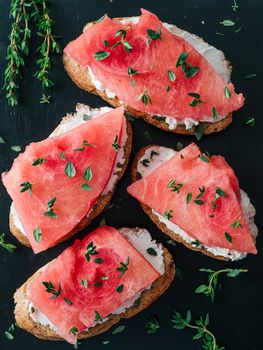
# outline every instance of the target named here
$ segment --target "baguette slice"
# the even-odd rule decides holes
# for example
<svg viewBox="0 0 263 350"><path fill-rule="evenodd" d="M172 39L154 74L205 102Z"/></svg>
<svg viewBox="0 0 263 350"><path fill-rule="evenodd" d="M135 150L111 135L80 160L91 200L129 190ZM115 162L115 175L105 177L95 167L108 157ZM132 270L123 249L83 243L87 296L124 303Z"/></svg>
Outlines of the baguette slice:
<svg viewBox="0 0 263 350"><path fill-rule="evenodd" d="M98 90L92 82L92 78L87 68L82 66L67 54L63 52L63 64L66 71L74 83L80 88L88 92L99 96L104 100L116 108L122 104L117 96L110 98L104 90ZM165 131L175 133L187 135L195 135L195 126L188 128L183 124L178 124L175 129L171 129L167 123L161 118L137 110L128 105L124 105L125 111L137 118L142 119L146 122L156 127ZM203 129L202 134L210 134L222 131L232 123L232 113L229 113L225 118L215 122L200 122L199 124ZM181 33L188 39L194 40L207 49L212 46L203 41L203 39L193 34L191 34L178 28L174 25L162 23L171 29L168 29L178 35ZM226 59L222 52L212 47L218 57L217 64L218 66L218 62L224 71L224 75L227 80L230 80L232 68L230 63ZM83 32L88 28L97 22L91 22L84 25ZM132 19L134 17L126 17L124 18L116 18L114 19L119 21ZM209 61L209 54L207 57Z"/></svg>
<svg viewBox="0 0 263 350"><path fill-rule="evenodd" d="M184 239L179 232L169 229L164 222L161 222L157 215L155 215L150 207L140 202L140 204L143 210L162 232L169 236L173 240L181 243L188 248L194 251L198 251L208 256L216 259L230 261L239 260L245 258L247 254L235 251L228 253L223 249L208 251L207 247L203 246L197 247L192 244ZM169 148L157 146L158 145L149 145L140 149L136 155L133 161L131 171L131 177L132 183L140 179L142 174L138 173L138 168L141 163L140 162L145 158L146 152L150 150L154 150L159 152L159 149L163 149L164 153L164 158L165 156L167 160L174 155L174 150ZM245 191L241 190L241 204L244 215L250 230L252 236L255 240L258 234L258 229L254 222L254 217L256 212L254 207L251 203L249 198ZM156 164L155 168L159 167L163 162L161 158Z"/></svg>
<svg viewBox="0 0 263 350"><path fill-rule="evenodd" d="M123 175L126 169L128 163L132 145L132 129L130 124L126 119L126 129L127 137L126 142L124 146L124 156L125 160L120 169L115 173L118 178L115 182L111 191L107 192L109 193L102 194L94 206L92 211L61 241L56 244L68 239L76 233L80 231L90 224L105 208L108 205L112 198L117 184ZM82 114L92 114L90 115L102 114L102 111L106 112L111 109L107 107L95 108L90 108L89 106L82 104L76 104L76 113L72 114L68 114L64 117L60 123L51 135L58 135L73 128L77 126L81 123L82 119ZM9 224L11 233L18 239L20 243L28 247L30 247L29 241L23 230L22 226L14 208L13 203L10 209L9 220Z"/></svg>
<svg viewBox="0 0 263 350"><path fill-rule="evenodd" d="M133 305L120 314L111 314L105 322L98 324L94 327L86 331L79 333L78 339L85 339L97 335L106 331L123 318L127 319L135 315L147 307L162 295L170 285L174 278L175 274L175 268L172 256L167 249L161 246L163 252L163 256L165 271L152 285L151 289L145 289L142 293L139 299L135 301ZM29 310L29 302L27 298L28 290L31 281L40 273L41 269L40 269L21 286L14 294L15 308L14 312L16 321L19 327L31 333L40 339L49 340L64 340L54 331L48 325L44 326L36 322L30 317ZM125 230L127 235L135 235L142 229L138 228L123 228L119 231Z"/></svg>

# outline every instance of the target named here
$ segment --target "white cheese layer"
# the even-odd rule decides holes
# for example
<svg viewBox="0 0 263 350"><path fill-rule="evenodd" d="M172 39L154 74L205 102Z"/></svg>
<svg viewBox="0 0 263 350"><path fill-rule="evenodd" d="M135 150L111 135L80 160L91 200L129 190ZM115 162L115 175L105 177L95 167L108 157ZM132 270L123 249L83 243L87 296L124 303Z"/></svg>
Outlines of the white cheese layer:
<svg viewBox="0 0 263 350"><path fill-rule="evenodd" d="M157 168L170 159L176 154L176 151L170 148L159 146L154 146L147 149L145 153L140 159L138 164L137 171L144 177L150 174ZM258 231L257 227L254 222L254 217L256 213L254 206L252 205L248 196L244 190L240 190L241 194L241 207L246 221L249 227L252 236L255 238L257 237ZM203 248L217 256L222 256L229 259L233 261L238 260L244 258L247 254L239 251L216 247L215 246L199 245L198 248ZM177 234L186 242L191 244L196 239L192 237L185 231L178 226L162 216L161 214L154 210L152 210L153 214L157 216L160 221L165 224L167 228ZM150 160L146 167L140 162L146 159ZM159 154L153 154L152 151L153 151Z"/></svg>
<svg viewBox="0 0 263 350"><path fill-rule="evenodd" d="M205 42L204 40L197 36L168 23L163 23L164 27L172 33L182 38L191 44L200 54L206 58L206 59L221 76L225 79L226 83L230 82L231 73L231 69L222 51L219 50ZM178 125L183 124L185 125L186 129L192 129L192 127L199 124L199 121L193 119L186 116L183 120L178 121L175 117L169 116L159 115L157 116L165 118L165 122L168 126L170 130L174 130ZM110 98L114 98L116 94L108 89L104 89L101 81L97 79L89 66L88 67L88 73L90 77L92 83L96 88L97 90L102 91ZM121 23L124 24L134 23L135 24L139 22L139 16L134 16L136 17L131 17L120 20ZM207 116L203 121L211 122L211 116ZM227 116L218 116L217 122L218 121L223 119ZM120 101L122 104L124 103Z"/></svg>
<svg viewBox="0 0 263 350"><path fill-rule="evenodd" d="M92 119L97 118L102 115L112 110L113 109L108 107L94 108L90 108L89 106L82 104L77 104L76 108L76 112L73 118L71 114L67 115L58 126L50 135L50 137L59 136L80 125L88 122L83 119L84 115L88 116ZM118 180L118 173L120 170L122 165L125 163L124 148L128 137L126 127L124 127L121 139L119 143L121 147L118 151L113 170L112 174L109 180L102 193L103 196L114 190L114 188ZM25 231L15 209L13 202L12 201L10 212L12 216L14 225L22 234L26 235ZM92 210L92 209L86 214L89 216Z"/></svg>
<svg viewBox="0 0 263 350"><path fill-rule="evenodd" d="M130 233L130 228L123 228L119 230L125 237L145 258L162 276L165 272L164 259L162 245L157 243L151 236L149 232L145 229L141 228L137 228L135 232ZM56 328L52 322L28 300L28 312L30 317L36 322L44 326L49 326L53 331L57 332ZM124 312L136 302L140 297L143 291L138 292L132 297L126 300L119 308L115 310L112 314L120 314ZM156 256L151 255L146 252L149 247L153 248L157 254ZM101 323L107 321L108 318L104 318ZM150 285L144 289L150 289L152 285Z"/></svg>

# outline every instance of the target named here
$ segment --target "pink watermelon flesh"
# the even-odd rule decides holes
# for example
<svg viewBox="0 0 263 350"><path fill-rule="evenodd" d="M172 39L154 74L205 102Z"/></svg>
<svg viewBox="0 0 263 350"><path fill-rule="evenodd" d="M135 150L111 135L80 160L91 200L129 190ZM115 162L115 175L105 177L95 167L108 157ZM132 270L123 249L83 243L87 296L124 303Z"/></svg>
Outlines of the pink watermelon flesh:
<svg viewBox="0 0 263 350"><path fill-rule="evenodd" d="M31 144L16 158L10 171L2 175L3 182L14 203L17 213L35 254L53 246L70 232L85 216L93 206L102 192L111 176L117 153L113 146L116 136L120 141L125 118L122 106L87 122L57 137L51 137L43 141ZM57 197L52 208L57 215L56 219L44 216L47 209L47 204L53 197ZM69 161L73 164L77 174L71 178L66 175L65 168ZM22 193L20 184L28 181L32 186L32 196L28 190ZM89 166L92 173L92 178L89 182L83 178L84 172ZM41 229L42 235L40 242L36 241L33 233L36 228ZM46 161L39 165L32 166L33 161L43 157ZM90 144L84 150L78 151L74 149L82 148L84 139ZM83 183L91 186L91 190L83 190L81 187ZM65 154L66 160L61 159L61 152Z"/></svg>
<svg viewBox="0 0 263 350"><path fill-rule="evenodd" d="M84 33L65 47L64 52L83 66L89 66L95 76L102 84L103 88L108 88L117 95L120 100L138 110L146 113L175 117L179 120L189 117L196 120L215 121L212 110L214 106L220 119L229 113L242 107L244 100L243 95L235 93L233 84L226 82L222 76L218 74L205 58L201 55L185 40L169 32L155 15L143 9L138 25L130 23L123 26L119 21L106 17L100 22L86 29ZM183 73L182 66L176 67L177 60L183 51L188 53L186 63L200 68L199 72L191 78L187 78ZM121 37L114 34L121 29L127 30L125 40L132 45L132 52L126 52L122 44L112 47ZM161 39L152 40L148 45L147 28L157 32L159 27L161 31ZM192 107L188 105L195 99L187 94L192 92L200 94L200 99L205 103ZM111 52L109 56L103 60L98 61L94 58L94 54L99 51ZM152 103L144 104L142 100L137 98L146 90ZM138 71L138 75L128 76L128 67ZM168 78L168 70L172 71L176 77L174 83ZM225 93L226 86L232 96L226 99ZM109 43L108 47L103 44L105 40ZM131 83L131 78L135 81L135 87ZM165 91L169 85L170 91Z"/></svg>
<svg viewBox="0 0 263 350"><path fill-rule="evenodd" d="M137 200L155 210L162 215L166 212L171 210L171 216L170 221L177 225L191 236L193 240L197 240L203 244L216 247L225 248L242 252L253 253L257 252L254 241L244 217L240 204L240 191L238 181L232 169L221 156L213 156L209 158L205 156L210 162L205 162L199 157L201 153L197 145L191 144L144 178L135 182L128 187L128 193L137 199ZM172 192L173 188L167 188L168 184L171 180L175 180L174 185L183 184L179 192ZM225 196L221 195L215 199L217 187L224 192ZM205 189L203 195L198 197L200 190L204 185ZM191 193L192 197L189 203L187 203L187 195ZM234 228L232 226L236 221L240 221L238 227ZM227 240L228 234L232 242ZM204 202L198 204L195 200Z"/></svg>
<svg viewBox="0 0 263 350"><path fill-rule="evenodd" d="M152 284L160 275L145 258L115 229L111 227L104 226L95 230L91 233L82 241L77 240L73 246L67 249L57 258L50 263L31 283L29 289L29 299L34 305L38 309L57 327L58 333L70 343L75 343L78 336L69 332L72 327L76 327L80 332L96 324L95 317L95 311L98 312L102 319L106 317L122 305L124 301L132 297L138 292ZM53 284L57 292L60 282L61 290L61 294L52 300L52 294L47 292L43 282L50 282L54 283ZM97 255L90 255L90 262L85 258L86 248L91 241L96 248ZM120 261L125 263L129 257L128 270L121 276L117 269L120 265ZM88 287L84 287L81 281L84 277L87 281ZM117 292L116 288L123 284L123 288L121 292ZM93 262L98 258L104 261L100 264ZM71 305L65 302L64 297L71 301ZM97 282L101 282L101 286L93 286ZM109 279L103 280L105 276Z"/></svg>

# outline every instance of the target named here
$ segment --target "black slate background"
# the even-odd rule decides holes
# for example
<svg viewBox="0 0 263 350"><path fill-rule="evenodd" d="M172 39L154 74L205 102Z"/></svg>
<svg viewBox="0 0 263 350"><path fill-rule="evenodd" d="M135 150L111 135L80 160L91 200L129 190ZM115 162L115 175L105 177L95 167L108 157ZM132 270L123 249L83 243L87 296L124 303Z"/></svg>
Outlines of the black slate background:
<svg viewBox="0 0 263 350"><path fill-rule="evenodd" d="M122 334L112 335L110 331L100 336L82 342L80 349L104 349L141 350L147 348L154 350L165 349L188 350L201 349L201 343L190 338L194 335L191 330L178 331L171 328L170 317L173 310L178 309L184 312L190 307L194 318L209 311L211 320L210 327L215 333L220 344L231 350L263 350L262 331L262 295L263 291L262 270L262 237L258 239L258 254L236 263L228 263L214 260L191 251L178 244L174 247L166 243L167 239L154 225L142 211L137 202L125 192L129 181L129 169L119 185L116 194L121 200L114 201L122 206L122 210L115 206L98 217L86 232L90 231L97 226L102 218L106 219L107 224L117 226L143 226L150 230L154 237L165 244L174 256L176 264L180 269L183 278L176 278L168 291L161 298L145 311L130 320L120 322L128 327ZM238 91L242 91L246 98L245 107L236 113L233 124L224 132L203 138L198 144L205 150L212 154L222 154L233 167L240 180L240 186L248 192L258 212L256 219L260 232L262 227L262 167L263 157L262 126L262 54L263 50L262 27L263 2L259 0L237 0L241 10L235 14L231 8L232 0L148 1L106 0L86 1L82 0L68 1L57 0L53 2L51 14L55 21L55 33L62 36L61 43L63 47L80 33L85 23L98 18L106 12L111 16L121 16L138 15L141 6L156 13L163 20L177 25L200 36L223 51L234 66L232 79ZM23 73L23 80L20 85L20 106L13 108L8 107L2 91L0 93L0 134L6 141L6 145L0 145L0 168L1 172L9 168L16 153L9 149L13 145L23 145L46 138L66 113L72 111L77 102L83 102L95 107L106 104L99 98L85 93L74 85L63 70L60 57L54 58L55 68L51 73L56 86L44 93L52 95L52 103L48 105L38 104L43 92L39 82L31 76L35 70L37 40L34 36L31 45L31 53ZM16 253L10 254L1 248L0 265L0 349L5 350L29 349L34 350L62 350L71 349L71 344L42 341L17 328L14 341L8 341L3 333L13 321L13 293L33 272L56 256L73 242L74 238L69 241L38 255L17 243L9 233L8 218L10 199L2 185L0 185L0 231L7 233L9 239L19 247ZM219 269L227 266L248 268L250 272L235 279L222 278L222 289L217 291L214 305L202 295L194 295L195 287L206 280L206 276L198 271L201 266ZM143 133L148 130L154 143L175 147L180 140L186 146L196 138L169 134L154 128L137 119L133 124L134 136L133 152L150 142ZM7 38L11 23L8 17L10 1L0 0L1 23L0 32L0 77L2 86ZM145 328L145 320L152 315L158 315L161 327L159 332L154 335L147 335ZM243 123L247 116L254 116L256 120L256 127L251 129L244 127ZM220 20L231 19L237 23L235 27L226 28L219 25ZM257 78L250 80L244 80L244 76L251 73L257 73ZM80 238L86 234L82 232L74 236ZM111 340L107 346L101 343L105 340ZM215 34L219 31L225 33L224 37ZM241 32L233 33L241 26Z"/></svg>

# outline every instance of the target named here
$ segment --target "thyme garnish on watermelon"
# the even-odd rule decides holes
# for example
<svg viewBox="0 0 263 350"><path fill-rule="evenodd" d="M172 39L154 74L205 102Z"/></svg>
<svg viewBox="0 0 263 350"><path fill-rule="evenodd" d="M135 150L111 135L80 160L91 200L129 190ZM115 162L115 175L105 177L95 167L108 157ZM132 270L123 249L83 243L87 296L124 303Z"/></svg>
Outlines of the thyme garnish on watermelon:
<svg viewBox="0 0 263 350"><path fill-rule="evenodd" d="M179 56L176 65L176 67L182 67L182 70L184 74L187 78L191 78L195 76L199 71L200 69L199 67L195 67L190 64L191 63L186 62L186 60L188 56L188 52L182 52Z"/></svg>
<svg viewBox="0 0 263 350"><path fill-rule="evenodd" d="M131 78L135 75L138 75L138 73L139 75L138 70L136 70L132 69L129 65L128 70L128 75L129 75L131 79L130 81L132 86L135 86L135 82L133 78Z"/></svg>
<svg viewBox="0 0 263 350"><path fill-rule="evenodd" d="M118 267L115 269L119 272L120 272L119 276L117 277L122 277L128 269L129 263L130 262L129 257L127 258L125 264L124 262L120 262Z"/></svg>
<svg viewBox="0 0 263 350"><path fill-rule="evenodd" d="M144 103L143 104L147 105L148 103L152 104L152 101L147 91L146 90L138 96L137 101L141 101L140 100Z"/></svg>
<svg viewBox="0 0 263 350"><path fill-rule="evenodd" d="M118 143L118 135L116 135L113 143L112 146L117 153L118 151L121 147Z"/></svg>
<svg viewBox="0 0 263 350"><path fill-rule="evenodd" d="M53 207L56 200L56 197L53 197L47 204L47 209L45 213L44 211L44 216L51 218L56 218L57 216L57 215L54 211Z"/></svg>
<svg viewBox="0 0 263 350"><path fill-rule="evenodd" d="M203 102L200 98L200 94L193 92L191 92L187 94L191 97L193 97L193 99L189 104L189 106L194 107L197 105L200 109L201 102L202 104Z"/></svg>
<svg viewBox="0 0 263 350"><path fill-rule="evenodd" d="M152 40L162 39L161 36L161 29L162 28L158 27L158 31L156 32L155 30L149 29L146 30L147 34L149 38L148 41L149 46Z"/></svg>
<svg viewBox="0 0 263 350"><path fill-rule="evenodd" d="M30 195L32 195L32 184L29 182L27 181L20 184L21 188L22 187L20 191L21 192L23 193L24 192L28 190Z"/></svg>
<svg viewBox="0 0 263 350"><path fill-rule="evenodd" d="M99 253L96 251L96 247L93 242L91 242L87 245L86 250L85 256L87 261L90 261L91 255L96 255Z"/></svg>
<svg viewBox="0 0 263 350"><path fill-rule="evenodd" d="M59 282L58 285L58 290L56 290L54 284L50 281L46 281L41 283L45 286L47 294L48 293L50 293L54 296L51 298L56 298L61 295L61 286Z"/></svg>
<svg viewBox="0 0 263 350"><path fill-rule="evenodd" d="M113 49L120 44L122 44L126 52L131 52L133 47L132 46L128 41L124 40L126 36L127 30L128 29L120 29L115 33L115 37L117 37L121 36L121 40L117 41L116 43L112 45L111 49Z"/></svg>
<svg viewBox="0 0 263 350"><path fill-rule="evenodd" d="M30 28L31 20L36 21L37 33L42 39L42 44L38 49L41 57L37 61L39 68L35 75L42 83L43 88L48 87L53 85L53 82L48 77L51 66L50 57L52 52L59 54L60 52L60 48L56 40L57 37L53 35L52 30L53 21L50 17L46 0L35 0L31 1L23 0L12 0L11 3L9 16L14 20L12 24L11 31L8 37L7 56L6 55L7 63L5 71L5 79L3 88L9 105L12 107L18 104L18 97L19 81L22 77L22 69L25 65L25 57L28 56L29 50L29 42L32 33Z"/></svg>

